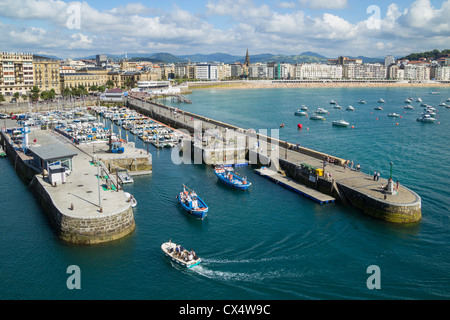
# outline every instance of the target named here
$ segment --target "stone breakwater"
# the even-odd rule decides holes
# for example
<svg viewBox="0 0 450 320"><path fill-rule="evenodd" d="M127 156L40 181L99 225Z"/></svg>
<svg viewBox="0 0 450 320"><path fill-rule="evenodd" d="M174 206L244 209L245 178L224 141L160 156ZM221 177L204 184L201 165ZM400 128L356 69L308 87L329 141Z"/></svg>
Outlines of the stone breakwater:
<svg viewBox="0 0 450 320"><path fill-rule="evenodd" d="M16 173L29 187L43 208L57 236L63 241L74 244L89 245L107 242L122 238L132 233L135 228L135 223L133 210L123 190L111 190L105 189L105 181L97 179L99 168L91 163L92 157L80 151L73 159L75 169L67 179L65 183L54 185L50 183L48 177L43 177L41 172L33 165L32 158L26 155L14 144L6 133L2 132L0 142L5 149ZM55 133L40 130L36 130L36 138L42 145L63 141L58 138ZM63 147L77 149L66 141ZM107 176L111 174L108 172L102 173Z"/></svg>

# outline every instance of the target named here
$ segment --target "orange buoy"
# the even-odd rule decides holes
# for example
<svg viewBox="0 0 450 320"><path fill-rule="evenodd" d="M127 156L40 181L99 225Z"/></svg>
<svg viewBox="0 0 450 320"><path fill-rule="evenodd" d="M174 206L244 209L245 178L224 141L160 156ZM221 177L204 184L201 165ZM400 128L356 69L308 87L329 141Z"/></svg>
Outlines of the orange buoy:
<svg viewBox="0 0 450 320"><path fill-rule="evenodd" d="M302 129L302 124L298 124L298 129Z"/></svg>
<svg viewBox="0 0 450 320"><path fill-rule="evenodd" d="M378 120L378 118L375 119Z"/></svg>
<svg viewBox="0 0 450 320"><path fill-rule="evenodd" d="M354 127L352 124L351 128L353 129Z"/></svg>
<svg viewBox="0 0 450 320"><path fill-rule="evenodd" d="M397 121L396 125L398 126L399 123Z"/></svg>

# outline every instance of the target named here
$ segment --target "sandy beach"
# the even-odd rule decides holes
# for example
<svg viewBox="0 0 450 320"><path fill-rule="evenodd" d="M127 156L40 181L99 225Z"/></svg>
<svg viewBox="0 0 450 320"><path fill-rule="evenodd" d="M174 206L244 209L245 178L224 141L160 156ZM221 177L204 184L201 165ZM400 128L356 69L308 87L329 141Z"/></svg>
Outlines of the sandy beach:
<svg viewBox="0 0 450 320"><path fill-rule="evenodd" d="M262 80L260 81L228 81L206 82L189 82L188 84L189 90L194 89L207 89L211 88L224 89L249 89L272 88L315 88L352 87L356 88L377 87L428 87L433 88L446 87L450 87L450 83L434 82L419 83L399 82L375 82L353 81L339 81L333 82L329 81L319 82L282 81Z"/></svg>

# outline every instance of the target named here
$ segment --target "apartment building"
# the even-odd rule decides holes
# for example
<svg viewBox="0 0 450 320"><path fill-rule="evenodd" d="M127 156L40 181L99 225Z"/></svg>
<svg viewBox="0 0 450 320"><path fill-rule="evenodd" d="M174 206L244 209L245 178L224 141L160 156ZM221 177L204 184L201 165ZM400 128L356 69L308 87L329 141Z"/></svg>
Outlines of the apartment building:
<svg viewBox="0 0 450 320"><path fill-rule="evenodd" d="M368 80L370 79L379 80L386 79L387 75L387 69L384 65L380 64L373 64L369 63L361 64L352 63L348 64L343 64L343 78L348 79L364 79Z"/></svg>
<svg viewBox="0 0 450 320"><path fill-rule="evenodd" d="M7 97L12 96L17 92L22 95L27 94L30 92L34 84L34 78L33 57L32 53L16 53L0 52L0 94L1 94Z"/></svg>
<svg viewBox="0 0 450 320"><path fill-rule="evenodd" d="M309 80L320 79L342 79L343 75L343 67L340 65L333 65L314 63L303 63L297 65L295 69L295 79L305 79Z"/></svg>
<svg viewBox="0 0 450 320"><path fill-rule="evenodd" d="M57 60L39 56L33 55L34 80L34 85L38 87L40 91L49 91L54 88L55 93L58 94L60 93L60 62Z"/></svg>

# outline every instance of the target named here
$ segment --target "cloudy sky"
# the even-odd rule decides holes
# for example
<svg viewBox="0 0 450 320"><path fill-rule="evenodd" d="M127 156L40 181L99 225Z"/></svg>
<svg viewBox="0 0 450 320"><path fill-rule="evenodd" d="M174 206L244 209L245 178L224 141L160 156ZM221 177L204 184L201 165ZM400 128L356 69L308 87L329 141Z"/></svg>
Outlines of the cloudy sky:
<svg viewBox="0 0 450 320"><path fill-rule="evenodd" d="M0 0L0 51L27 52L55 55L61 58L80 57L101 53L120 54L135 52L148 53L167 52L175 55L224 52L235 55L244 55L248 46L250 54L270 53L292 55L309 50L331 58L341 55L357 56L361 55L373 57L391 54L399 56L414 52L450 48L450 0L381 0L377 1L355 0L198 0L132 1L106 0L90 1L34 0Z"/></svg>

